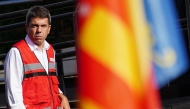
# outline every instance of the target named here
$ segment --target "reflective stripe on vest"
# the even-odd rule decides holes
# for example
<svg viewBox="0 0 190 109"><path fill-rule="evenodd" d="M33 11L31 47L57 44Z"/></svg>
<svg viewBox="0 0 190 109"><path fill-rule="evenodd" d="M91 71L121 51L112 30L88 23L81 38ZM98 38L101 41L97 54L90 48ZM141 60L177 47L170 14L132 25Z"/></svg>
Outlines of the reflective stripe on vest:
<svg viewBox="0 0 190 109"><path fill-rule="evenodd" d="M25 71L26 72L32 70L40 69L44 69L40 63L33 63L31 64L26 64L24 65ZM55 67L54 63L49 63L49 67L48 65L49 69L55 69Z"/></svg>

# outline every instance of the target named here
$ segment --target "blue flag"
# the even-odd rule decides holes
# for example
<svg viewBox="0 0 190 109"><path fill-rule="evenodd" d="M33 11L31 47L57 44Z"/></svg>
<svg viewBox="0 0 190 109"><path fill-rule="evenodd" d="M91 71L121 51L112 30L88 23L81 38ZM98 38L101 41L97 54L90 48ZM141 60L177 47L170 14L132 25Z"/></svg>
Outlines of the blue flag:
<svg viewBox="0 0 190 109"><path fill-rule="evenodd" d="M155 71L155 75L157 79L158 85L160 88L178 77L184 73L188 68L188 58L186 49L185 44L183 40L183 36L180 30L180 28L178 22L177 23L178 17L174 5L174 0L144 0L145 9L146 13L147 20L149 24L152 33L151 33L153 37L152 41L153 49L152 47L153 53L153 62Z"/></svg>

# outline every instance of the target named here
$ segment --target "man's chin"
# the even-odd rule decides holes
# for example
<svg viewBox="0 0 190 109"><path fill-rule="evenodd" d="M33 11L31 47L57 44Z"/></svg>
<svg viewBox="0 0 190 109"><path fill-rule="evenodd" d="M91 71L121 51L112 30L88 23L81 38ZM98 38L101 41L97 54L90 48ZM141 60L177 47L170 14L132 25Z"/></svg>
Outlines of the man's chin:
<svg viewBox="0 0 190 109"><path fill-rule="evenodd" d="M43 41L41 40L39 41L35 41L35 43L38 47L39 46L43 44Z"/></svg>

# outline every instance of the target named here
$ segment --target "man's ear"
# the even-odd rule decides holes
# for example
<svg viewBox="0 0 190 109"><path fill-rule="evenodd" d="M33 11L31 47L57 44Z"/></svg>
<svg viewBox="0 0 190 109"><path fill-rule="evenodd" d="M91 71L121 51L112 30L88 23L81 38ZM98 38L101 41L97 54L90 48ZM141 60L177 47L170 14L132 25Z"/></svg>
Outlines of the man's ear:
<svg viewBox="0 0 190 109"><path fill-rule="evenodd" d="M51 25L49 25L49 27L48 34L49 34L51 29Z"/></svg>

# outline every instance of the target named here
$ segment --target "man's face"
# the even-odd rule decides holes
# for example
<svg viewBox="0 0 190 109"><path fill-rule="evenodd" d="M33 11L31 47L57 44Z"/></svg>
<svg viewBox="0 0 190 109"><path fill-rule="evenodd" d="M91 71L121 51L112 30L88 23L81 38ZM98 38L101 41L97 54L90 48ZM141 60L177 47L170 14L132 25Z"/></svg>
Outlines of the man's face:
<svg viewBox="0 0 190 109"><path fill-rule="evenodd" d="M40 47L40 48L44 46L44 41L49 33L51 28L51 25L49 25L48 20L48 18L40 18L36 17L38 18L32 18L30 23L28 24L30 25L26 25L26 31L29 37L36 45Z"/></svg>

